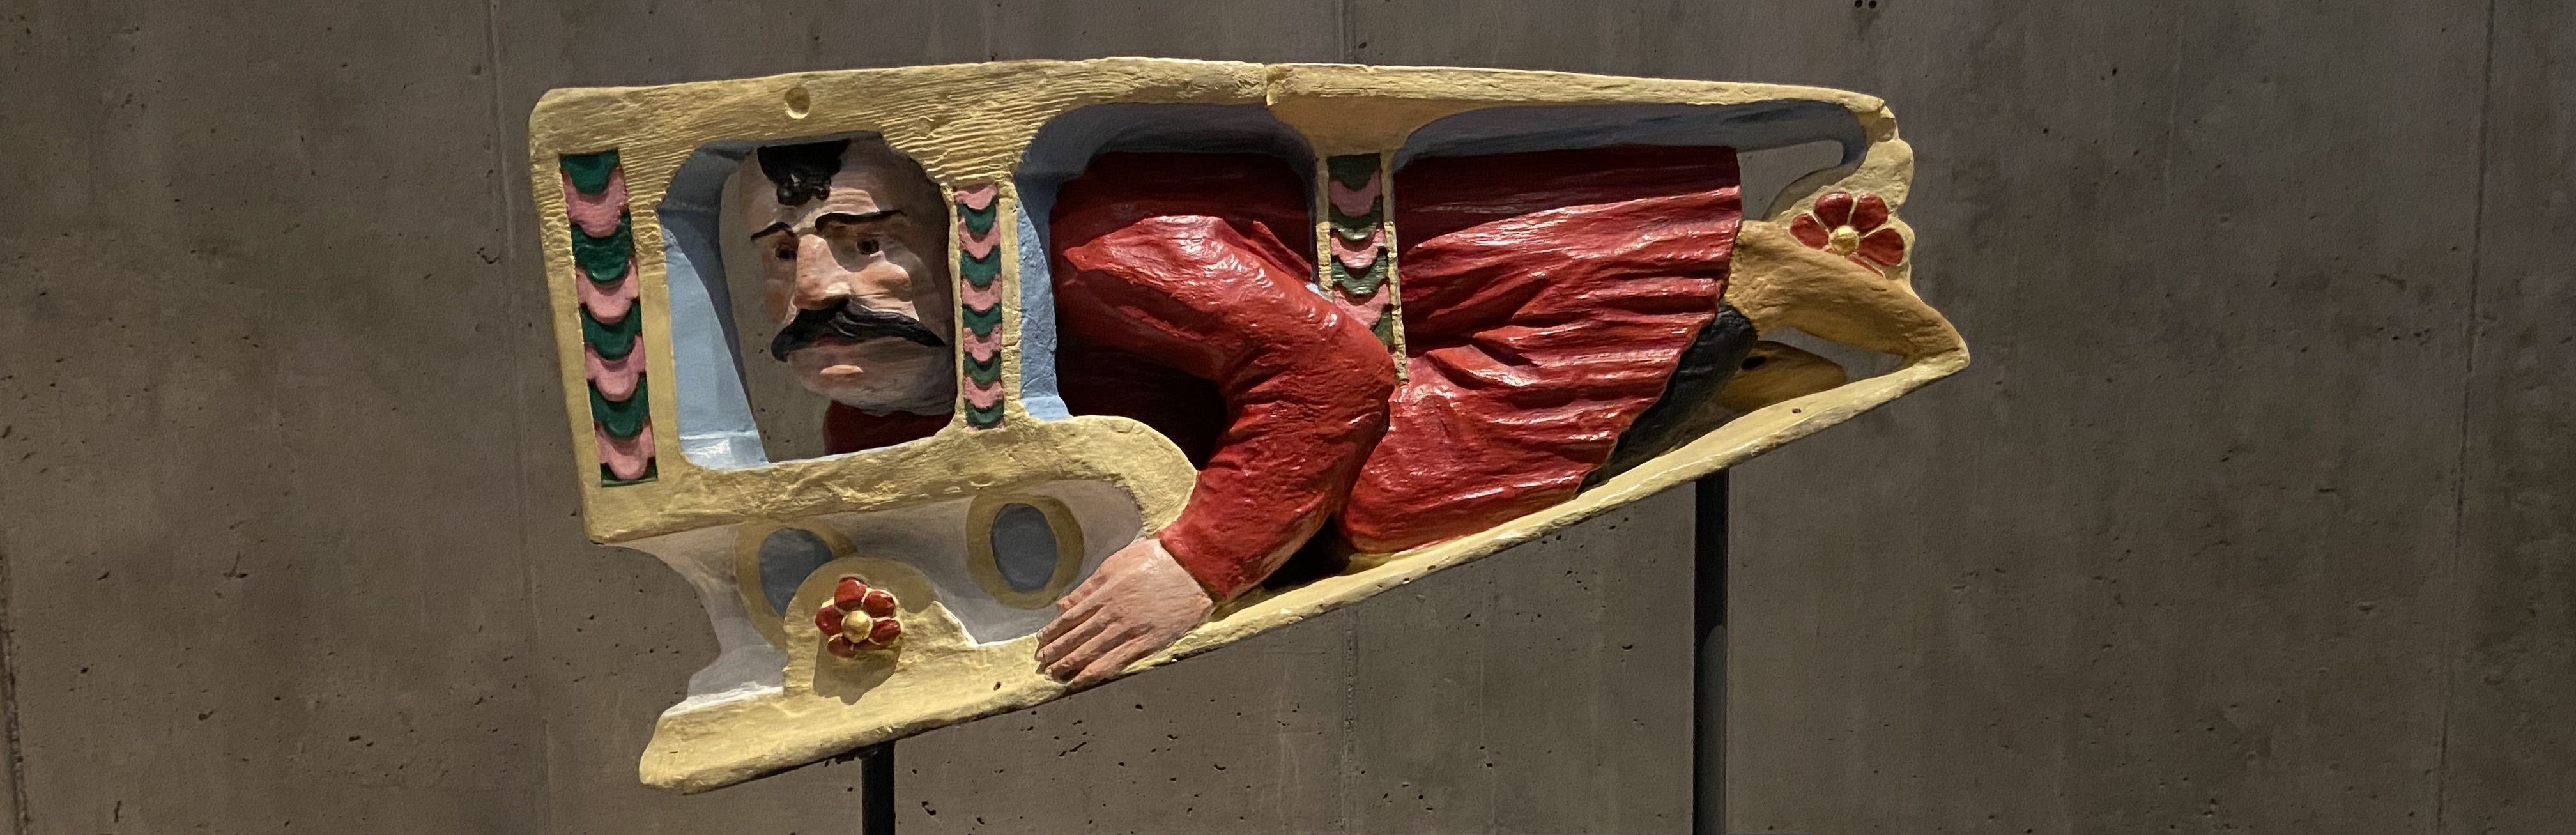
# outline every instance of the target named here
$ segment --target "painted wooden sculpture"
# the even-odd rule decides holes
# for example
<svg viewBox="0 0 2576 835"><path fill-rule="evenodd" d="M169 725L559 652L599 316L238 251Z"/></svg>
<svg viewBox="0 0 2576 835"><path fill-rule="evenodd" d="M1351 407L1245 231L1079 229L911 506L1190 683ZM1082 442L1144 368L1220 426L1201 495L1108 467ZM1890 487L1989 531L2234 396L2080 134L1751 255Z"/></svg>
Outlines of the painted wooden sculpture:
<svg viewBox="0 0 2576 835"><path fill-rule="evenodd" d="M1901 219L1912 155L1876 98L1815 88L1482 70L1110 59L861 70L658 87L553 91L532 117L532 152L589 534L658 555L699 588L722 650L661 720L639 770L656 787L701 791L958 721L1028 706L1119 675L1177 660L1352 602L1708 473L1840 421L1965 366L1965 345L1912 291L1911 231ZM744 389L747 363L780 363L829 402L822 458L767 461ZM1757 220L1743 217L1735 153L1822 140L1841 143L1841 161L1792 185ZM761 351L738 351L721 255L730 247L760 266ZM1855 382L1826 359L1761 337L1786 329L1900 359L1896 371Z"/></svg>

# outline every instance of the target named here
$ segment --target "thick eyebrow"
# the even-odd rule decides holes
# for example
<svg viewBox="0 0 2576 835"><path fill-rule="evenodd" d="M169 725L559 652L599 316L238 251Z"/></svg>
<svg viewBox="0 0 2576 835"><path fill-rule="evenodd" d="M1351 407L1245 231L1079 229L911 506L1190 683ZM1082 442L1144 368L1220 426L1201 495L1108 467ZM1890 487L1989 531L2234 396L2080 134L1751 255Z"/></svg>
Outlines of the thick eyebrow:
<svg viewBox="0 0 2576 835"><path fill-rule="evenodd" d="M818 215L815 219L815 226L819 229L827 224L838 225L847 225L867 223L889 219L902 213L900 209L888 209L873 212L861 213L835 212Z"/></svg>
<svg viewBox="0 0 2576 835"><path fill-rule="evenodd" d="M863 213L835 212L818 215L815 219L815 224L818 229L826 224L839 225L861 224L885 220L902 214L901 209L888 209L879 211ZM748 235L748 239L757 240L777 232L793 232L793 226L781 220Z"/></svg>

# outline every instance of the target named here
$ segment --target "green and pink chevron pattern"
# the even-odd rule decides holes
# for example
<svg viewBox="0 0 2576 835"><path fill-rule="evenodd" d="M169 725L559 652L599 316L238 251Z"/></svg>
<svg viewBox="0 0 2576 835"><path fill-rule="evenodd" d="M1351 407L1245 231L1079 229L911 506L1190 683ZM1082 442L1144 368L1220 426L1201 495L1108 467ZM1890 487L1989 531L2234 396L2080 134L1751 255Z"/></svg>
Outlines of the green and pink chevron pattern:
<svg viewBox="0 0 2576 835"><path fill-rule="evenodd" d="M971 428L984 429L999 426L1004 418L999 326L1002 316L1002 293L998 281L1001 264L997 185L984 182L957 190L959 261L965 373L966 424Z"/></svg>
<svg viewBox="0 0 2576 835"><path fill-rule="evenodd" d="M1393 345L1393 317L1387 315L1392 294L1389 282L1394 263L1389 254L1387 208L1379 154L1334 155L1326 160L1326 192L1329 221L1327 297L1377 335L1382 344Z"/></svg>
<svg viewBox="0 0 2576 835"><path fill-rule="evenodd" d="M586 379L603 486L621 486L655 480L657 472L644 369L645 365L633 239L626 186L616 149L596 153L560 156L559 162L570 221L573 256L580 274L576 280Z"/></svg>

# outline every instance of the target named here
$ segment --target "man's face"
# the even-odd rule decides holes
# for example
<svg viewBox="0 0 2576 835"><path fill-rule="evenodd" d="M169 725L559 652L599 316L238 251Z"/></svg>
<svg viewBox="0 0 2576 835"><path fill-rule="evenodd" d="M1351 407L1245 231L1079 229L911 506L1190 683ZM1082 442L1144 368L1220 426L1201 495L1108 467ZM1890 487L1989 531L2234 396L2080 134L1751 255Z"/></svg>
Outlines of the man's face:
<svg viewBox="0 0 2576 835"><path fill-rule="evenodd" d="M771 355L786 362L802 386L842 403L875 412L946 413L952 406L954 394L952 301L946 273L945 206L934 185L906 160L863 140L850 142L833 170L838 143L764 148L748 157L737 173L735 203L764 276L763 312L778 329Z"/></svg>

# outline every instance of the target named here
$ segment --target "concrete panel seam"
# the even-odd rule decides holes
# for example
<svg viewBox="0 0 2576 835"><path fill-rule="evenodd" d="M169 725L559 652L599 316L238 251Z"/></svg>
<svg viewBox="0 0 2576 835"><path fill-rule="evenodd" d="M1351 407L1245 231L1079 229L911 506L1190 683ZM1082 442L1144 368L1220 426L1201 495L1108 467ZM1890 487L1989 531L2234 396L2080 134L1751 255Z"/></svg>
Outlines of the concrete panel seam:
<svg viewBox="0 0 2576 835"><path fill-rule="evenodd" d="M2463 645L2474 644L2468 602L2462 588L2463 566L2468 546L2468 473L2474 405L2484 244L2496 53L2495 0L2486 0L2484 12L2483 55L2475 155L2468 284L2464 313L2463 387L2459 413L2459 440L2454 455L2460 469L2454 473L2454 515L2453 550L2445 564L2446 602L2454 639ZM2444 653L2433 789L2434 805L2429 831L2439 835L2447 825L2447 791L2451 781L2450 740L2455 704L2457 665L2462 652Z"/></svg>
<svg viewBox="0 0 2576 835"><path fill-rule="evenodd" d="M1334 5L1335 24L1337 35L1337 47L1340 60L1350 63L1359 63L1356 53L1358 47L1359 39L1355 31L1354 16L1351 12L1351 4L1356 0L1341 0Z"/></svg>
<svg viewBox="0 0 2576 835"><path fill-rule="evenodd" d="M1344 633L1341 654L1342 675L1339 755L1336 770L1336 792L1339 802L1337 829L1348 832L1359 816L1352 772L1359 760L1357 747L1359 706L1357 698L1360 629L1354 618L1341 618Z"/></svg>
<svg viewBox="0 0 2576 835"><path fill-rule="evenodd" d="M981 25L979 35L985 60L990 61L1001 60L994 34L1003 8L1002 0L997 0L984 6L981 16Z"/></svg>
<svg viewBox="0 0 2576 835"><path fill-rule="evenodd" d="M512 172L525 169L511 160L518 143L494 142L492 152L493 175L489 180L501 235L497 257L486 257L487 263L498 263L505 273L516 261L518 223L517 202L510 186ZM536 593L535 571L527 530L525 480L512 479L513 506L516 510L522 595L529 624L522 656L532 664L540 657L537 630L540 609ZM502 66L499 0L485 0L484 9L493 137L520 135L512 126L523 123L511 118ZM540 813L548 830L554 829L553 755L555 751L552 723L544 709L545 688L531 686L530 697L536 704L539 749ZM532 411L524 400L525 386L514 387L521 401L513 405L512 446L521 447L530 433L525 421ZM513 378L525 380L524 352L512 352ZM513 460L524 460L524 448L514 449ZM523 299L525 294L512 294L504 298Z"/></svg>
<svg viewBox="0 0 2576 835"><path fill-rule="evenodd" d="M24 760L22 754L15 662L14 625L10 618L10 602L13 585L10 580L8 552L4 542L0 542L0 733L0 754L6 754L7 777L13 815L9 824L13 835L28 835L32 830L32 817L29 810Z"/></svg>

